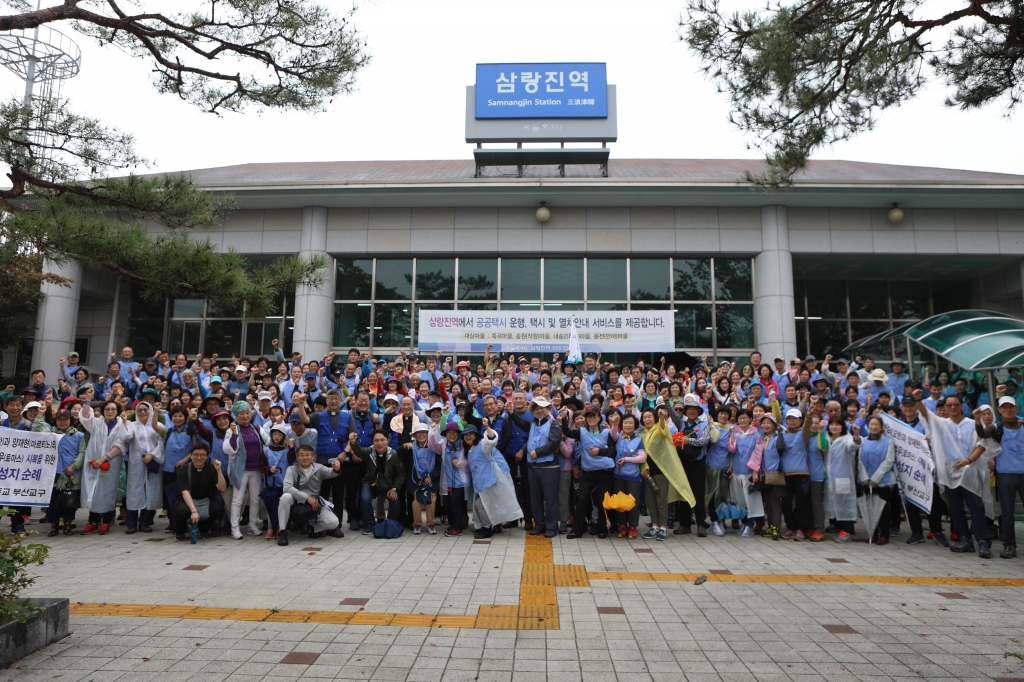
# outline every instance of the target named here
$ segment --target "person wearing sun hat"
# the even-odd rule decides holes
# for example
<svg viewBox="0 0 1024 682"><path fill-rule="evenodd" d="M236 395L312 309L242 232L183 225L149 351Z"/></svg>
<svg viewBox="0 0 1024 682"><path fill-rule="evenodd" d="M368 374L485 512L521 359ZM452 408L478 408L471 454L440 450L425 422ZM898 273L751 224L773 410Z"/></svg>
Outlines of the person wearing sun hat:
<svg viewBox="0 0 1024 682"><path fill-rule="evenodd" d="M262 477L258 467L264 444L259 429L252 424L252 407L246 402L238 399L232 407L232 414L236 420L230 426L230 433L225 435L223 442L223 452L230 457L228 480L233 489L230 517L232 538L238 540L243 538L239 526L242 506L246 490L249 496L249 530L251 535L263 535L257 526L259 509L259 496L262 484Z"/></svg>
<svg viewBox="0 0 1024 682"><path fill-rule="evenodd" d="M441 428L440 415L432 411L432 424L428 433L428 447L441 457L441 490L447 494L447 514L450 526L443 534L447 537L457 537L463 533L463 518L465 514L466 490L469 483L469 471L464 444L461 438L462 429L458 422L453 420L449 421Z"/></svg>

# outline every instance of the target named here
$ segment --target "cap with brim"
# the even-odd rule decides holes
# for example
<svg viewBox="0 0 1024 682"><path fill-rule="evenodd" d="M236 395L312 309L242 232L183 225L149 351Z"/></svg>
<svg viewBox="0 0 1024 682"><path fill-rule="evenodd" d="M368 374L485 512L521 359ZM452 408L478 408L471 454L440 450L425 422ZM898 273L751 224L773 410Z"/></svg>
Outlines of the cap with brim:
<svg viewBox="0 0 1024 682"><path fill-rule="evenodd" d="M774 361L781 361L785 362L785 357L783 356L776 356L774 359Z"/></svg>
<svg viewBox="0 0 1024 682"><path fill-rule="evenodd" d="M57 419L64 418L73 419L72 413L67 409L60 409L55 413L54 418L55 422Z"/></svg>
<svg viewBox="0 0 1024 682"><path fill-rule="evenodd" d="M144 365L151 365L156 366L157 364L156 360L152 358L149 358L145 360Z"/></svg>
<svg viewBox="0 0 1024 682"><path fill-rule="evenodd" d="M479 430L476 425L472 424L467 424L462 431L463 436L470 433L479 435Z"/></svg>
<svg viewBox="0 0 1024 682"><path fill-rule="evenodd" d="M583 405L582 401L574 397L570 397L563 399L562 404L563 406L572 408L576 410L581 409Z"/></svg>
<svg viewBox="0 0 1024 682"><path fill-rule="evenodd" d="M224 408L222 408L215 411L210 417L211 421L215 423L218 418L222 416L228 417L229 421L233 421L233 417L230 411Z"/></svg>
<svg viewBox="0 0 1024 682"><path fill-rule="evenodd" d="M42 408L42 404L36 401L30 401L25 405L24 409L25 411L36 408Z"/></svg>
<svg viewBox="0 0 1024 682"><path fill-rule="evenodd" d="M796 357L795 357L790 360L790 364L801 364L801 362L800 358Z"/></svg>
<svg viewBox="0 0 1024 682"><path fill-rule="evenodd" d="M869 380L874 381L886 382L888 380L888 376L886 372L879 368L873 370L869 375Z"/></svg>
<svg viewBox="0 0 1024 682"><path fill-rule="evenodd" d="M81 401L74 397L69 396L60 401L59 406L62 409L68 408L76 404L81 404Z"/></svg>
<svg viewBox="0 0 1024 682"><path fill-rule="evenodd" d="M1016 402L1015 399L1009 396L1004 396L998 399L997 407L1000 407L1004 405L1012 405L1016 406Z"/></svg>
<svg viewBox="0 0 1024 682"><path fill-rule="evenodd" d="M395 366L400 365L405 366L405 361L401 358L399 358L394 361Z"/></svg>
<svg viewBox="0 0 1024 682"><path fill-rule="evenodd" d="M551 405L550 401L541 397L535 397L532 401L533 405L544 408L548 407Z"/></svg>
<svg viewBox="0 0 1024 682"><path fill-rule="evenodd" d="M381 359L377 361L377 364L378 366L383 365L387 365L387 361L383 359Z"/></svg>
<svg viewBox="0 0 1024 682"><path fill-rule="evenodd" d="M258 393L257 397L259 401L266 400L273 400L273 394L268 391L262 391Z"/></svg>
<svg viewBox="0 0 1024 682"><path fill-rule="evenodd" d="M823 382L827 385L832 385L828 378L824 375L820 375L812 381L812 384L816 384L819 382Z"/></svg>
<svg viewBox="0 0 1024 682"><path fill-rule="evenodd" d="M461 361L456 364L456 369L464 367L468 368L469 366L470 368L470 363L467 361Z"/></svg>
<svg viewBox="0 0 1024 682"><path fill-rule="evenodd" d="M816 357L813 355L811 355L810 354L805 356L804 361L805 362L816 361Z"/></svg>
<svg viewBox="0 0 1024 682"><path fill-rule="evenodd" d="M802 412L796 408L792 408L786 411L785 416L787 419L791 417L802 418L803 416Z"/></svg>
<svg viewBox="0 0 1024 682"><path fill-rule="evenodd" d="M41 391L33 386L29 386L24 389L21 393L22 395L27 394L32 394L37 396L41 395Z"/></svg>
<svg viewBox="0 0 1024 682"><path fill-rule="evenodd" d="M448 431L452 431L461 432L461 428L458 422L450 421L445 426L442 432L444 434L448 432Z"/></svg>
<svg viewBox="0 0 1024 682"><path fill-rule="evenodd" d="M849 364L848 360L844 358L840 358L836 360L836 364Z"/></svg>
<svg viewBox="0 0 1024 682"><path fill-rule="evenodd" d="M311 380L309 379L316 380L318 377L318 375L314 373L308 372L303 376L304 381L305 380Z"/></svg>
<svg viewBox="0 0 1024 682"><path fill-rule="evenodd" d="M591 405L586 408L585 413L585 417L596 416L600 416L601 414L600 410L596 407Z"/></svg>
<svg viewBox="0 0 1024 682"><path fill-rule="evenodd" d="M411 433L414 434L421 432L429 432L429 428L426 424L418 423L412 428Z"/></svg>
<svg viewBox="0 0 1024 682"><path fill-rule="evenodd" d="M384 396L382 400L385 403L389 401L389 400L397 403L400 402L398 396L390 393Z"/></svg>
<svg viewBox="0 0 1024 682"><path fill-rule="evenodd" d="M768 419L772 421L773 423L777 423L777 421L773 413L767 412L762 416L761 421Z"/></svg>
<svg viewBox="0 0 1024 682"><path fill-rule="evenodd" d="M895 365L900 364L898 365L906 366L906 363L901 359L896 358L898 359L894 359L891 363L891 365Z"/></svg>
<svg viewBox="0 0 1024 682"><path fill-rule="evenodd" d="M220 396L216 395L210 395L203 399L201 404L203 408L206 408L208 402L212 400L218 402L222 406L224 405L224 401Z"/></svg>
<svg viewBox="0 0 1024 682"><path fill-rule="evenodd" d="M702 407L697 397L693 394L689 394L684 397L683 404L684 408L689 407L695 407L700 408Z"/></svg>
<svg viewBox="0 0 1024 682"><path fill-rule="evenodd" d="M424 412L429 413L435 410L443 410L443 403L437 402L430 405Z"/></svg>
<svg viewBox="0 0 1024 682"><path fill-rule="evenodd" d="M151 395L159 400L160 396L156 390L152 388L147 388L142 392L140 397L143 397L147 395Z"/></svg>
<svg viewBox="0 0 1024 682"><path fill-rule="evenodd" d="M301 416L298 411L293 411L289 417L289 423L301 423Z"/></svg>
<svg viewBox="0 0 1024 682"><path fill-rule="evenodd" d="M239 365L233 370L237 373L242 372L240 373L246 374L248 373L248 369L243 365Z"/></svg>

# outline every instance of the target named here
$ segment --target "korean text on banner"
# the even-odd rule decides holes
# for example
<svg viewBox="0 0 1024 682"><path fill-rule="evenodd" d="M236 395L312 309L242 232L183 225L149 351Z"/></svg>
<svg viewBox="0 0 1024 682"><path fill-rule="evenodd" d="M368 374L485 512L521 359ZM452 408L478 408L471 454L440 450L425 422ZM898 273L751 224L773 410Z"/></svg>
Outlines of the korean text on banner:
<svg viewBox="0 0 1024 682"><path fill-rule="evenodd" d="M905 424L883 414L883 425L885 434L893 443L895 451L895 467L897 471L899 484L907 501L930 513L933 502L933 485L934 463L932 455L924 436Z"/></svg>
<svg viewBox="0 0 1024 682"><path fill-rule="evenodd" d="M564 353L569 349L574 321L581 353L606 353L617 352L670 352L675 348L673 311L628 311L618 312L592 311L560 312L538 311L534 312L448 311L421 310L419 314L419 351L435 351L483 353L490 346L492 351L499 353L516 352L553 352Z"/></svg>
<svg viewBox="0 0 1024 682"><path fill-rule="evenodd" d="M57 457L57 445L61 434L29 432L0 427L0 505L19 506L48 506L56 473Z"/></svg>

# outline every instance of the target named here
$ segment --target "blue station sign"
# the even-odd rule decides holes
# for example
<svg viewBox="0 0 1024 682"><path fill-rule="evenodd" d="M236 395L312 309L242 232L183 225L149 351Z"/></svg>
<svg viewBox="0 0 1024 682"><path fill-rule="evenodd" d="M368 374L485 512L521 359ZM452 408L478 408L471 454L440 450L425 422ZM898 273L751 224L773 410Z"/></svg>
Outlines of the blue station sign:
<svg viewBox="0 0 1024 682"><path fill-rule="evenodd" d="M608 118L607 81L606 63L513 63L509 64L476 64L475 115L477 119Z"/></svg>

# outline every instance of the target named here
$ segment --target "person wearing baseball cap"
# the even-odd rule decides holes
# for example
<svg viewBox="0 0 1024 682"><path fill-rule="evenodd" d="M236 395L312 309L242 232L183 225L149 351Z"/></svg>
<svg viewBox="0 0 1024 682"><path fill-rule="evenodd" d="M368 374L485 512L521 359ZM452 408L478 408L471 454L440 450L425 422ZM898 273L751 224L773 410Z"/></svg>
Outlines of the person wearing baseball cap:
<svg viewBox="0 0 1024 682"><path fill-rule="evenodd" d="M780 538L802 541L806 538L805 531L812 531L813 523L812 504L809 492L809 469L808 446L812 436L810 418L803 419L807 406L806 402L801 408L791 408L785 411L785 431L780 435L781 461L781 469L784 473L786 482L785 495L782 501L782 510L787 528ZM817 403L819 397L811 396L811 405Z"/></svg>
<svg viewBox="0 0 1024 682"><path fill-rule="evenodd" d="M1008 388L1005 383L996 387L998 397L997 408L1003 424L984 426L978 434L999 444L1000 450L998 456L993 457L1000 516L1000 539L1004 545L999 558L1011 559L1017 557L1017 549L1015 531L1015 506L1019 498L1024 503L1024 429L1019 414L1019 407L1013 397L1004 394ZM983 447L980 444L971 456L975 459L981 454L977 451Z"/></svg>
<svg viewBox="0 0 1024 682"><path fill-rule="evenodd" d="M84 460L84 451L79 448L86 434L74 427L75 420L69 409L61 408L54 415L54 426L50 427L44 423L34 430L51 432L63 436L57 442L57 458L55 479L46 516L50 521L50 530L47 535L52 538L59 533L63 521L63 533L67 536L73 535L72 523L79 505L79 492L81 488L81 477Z"/></svg>
<svg viewBox="0 0 1024 682"><path fill-rule="evenodd" d="M562 426L551 414L551 403L543 397L534 397L531 405L532 421L517 413L510 402L506 408L509 419L518 428L529 432L524 446L534 526L529 532L533 535L545 534L550 539L558 534L559 503L558 496L560 473L557 455L563 432ZM581 497L583 494L583 485L581 481Z"/></svg>

